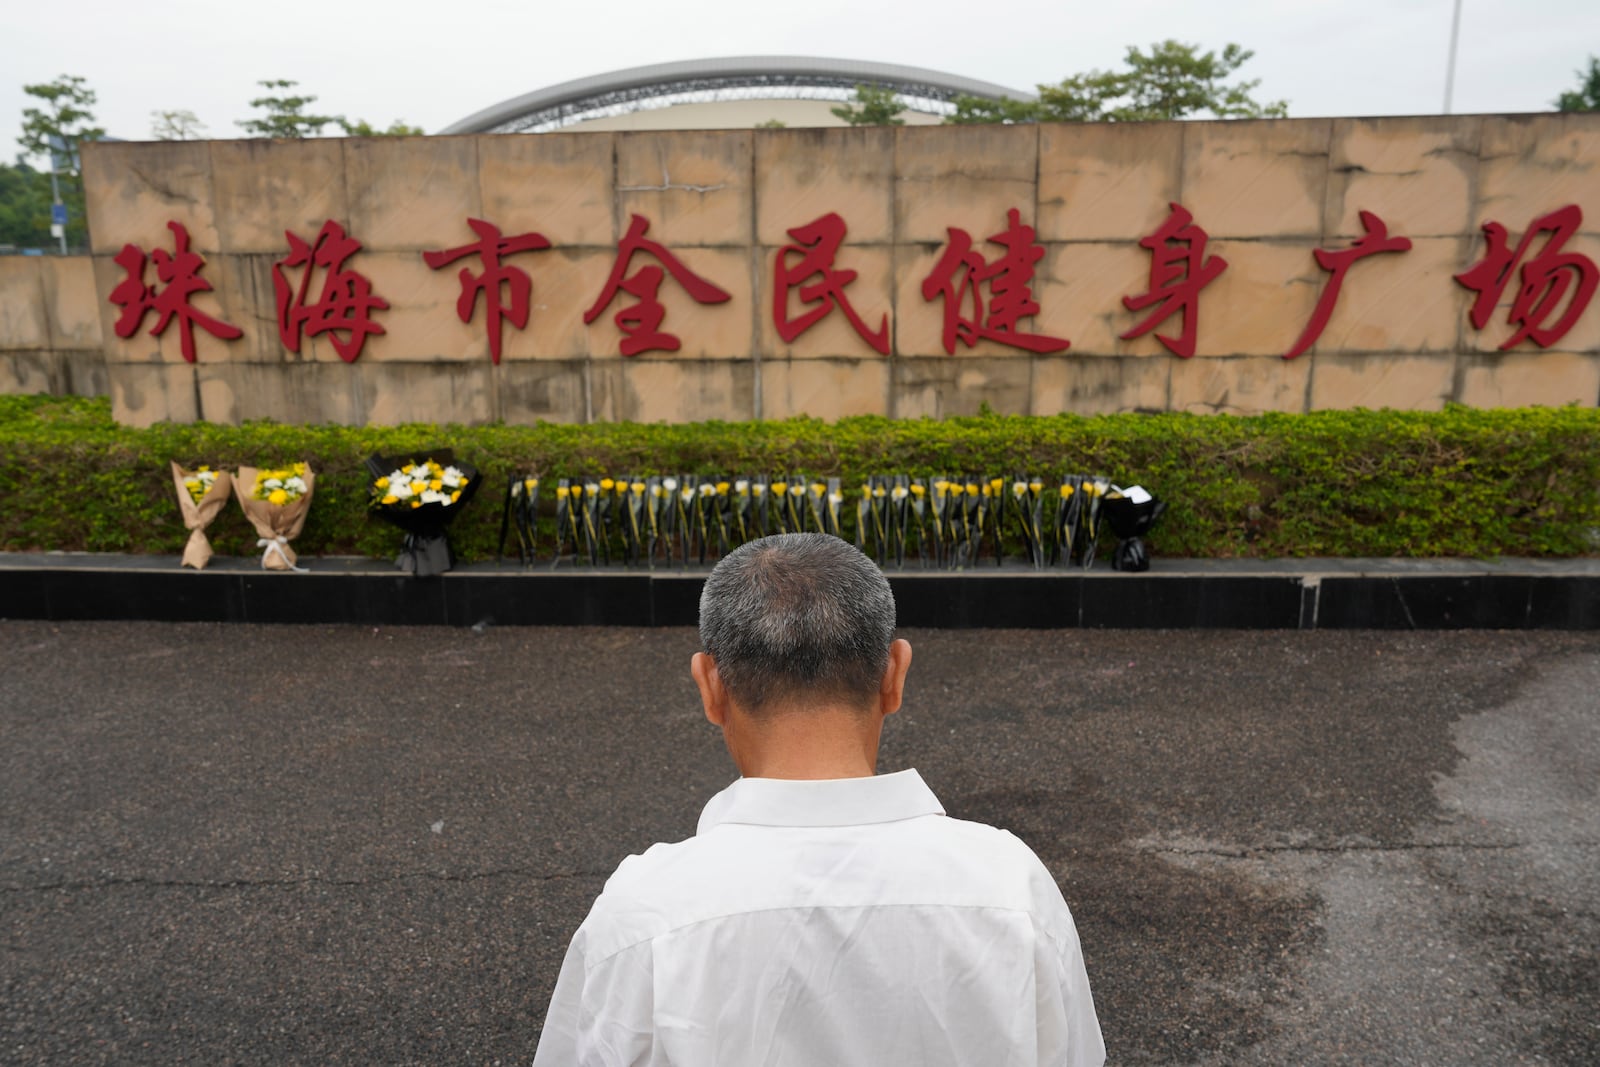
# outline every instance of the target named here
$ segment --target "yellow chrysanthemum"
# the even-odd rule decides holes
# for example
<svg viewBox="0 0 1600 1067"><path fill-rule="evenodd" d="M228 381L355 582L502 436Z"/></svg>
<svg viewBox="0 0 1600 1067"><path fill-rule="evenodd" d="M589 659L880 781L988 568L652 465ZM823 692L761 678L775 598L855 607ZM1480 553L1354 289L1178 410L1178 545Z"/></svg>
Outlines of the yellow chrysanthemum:
<svg viewBox="0 0 1600 1067"><path fill-rule="evenodd" d="M287 503L289 499L289 494L284 490L280 488L272 491L267 498L268 502L277 506L281 506Z"/></svg>

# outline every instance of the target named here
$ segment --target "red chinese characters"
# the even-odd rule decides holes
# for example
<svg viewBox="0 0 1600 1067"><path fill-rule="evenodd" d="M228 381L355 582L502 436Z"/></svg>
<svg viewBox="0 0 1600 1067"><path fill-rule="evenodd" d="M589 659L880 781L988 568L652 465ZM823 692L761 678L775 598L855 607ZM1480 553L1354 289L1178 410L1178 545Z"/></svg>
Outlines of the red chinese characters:
<svg viewBox="0 0 1600 1067"><path fill-rule="evenodd" d="M1068 350L1069 340L1018 331L1018 320L1038 314L1041 306L1032 298L1031 283L1035 265L1045 253L1036 242L1034 228L1021 224L1018 209L1008 209L1008 229L987 239L1005 249L992 264L974 248L968 232L950 227L944 252L920 288L925 300L943 299L944 319L943 344L947 354L954 354L957 340L972 348L980 338L1038 353L1053 353Z"/></svg>
<svg viewBox="0 0 1600 1067"><path fill-rule="evenodd" d="M1351 266L1362 258L1379 253L1408 251L1413 245L1406 237L1389 237L1386 226L1382 219L1366 211L1360 211L1359 216L1365 232L1346 249L1335 251L1316 249L1313 254L1319 266L1332 274L1321 294L1311 317L1297 342L1283 358L1293 359L1310 348L1320 336L1330 319L1345 277Z"/></svg>
<svg viewBox="0 0 1600 1067"><path fill-rule="evenodd" d="M460 270L461 293L456 307L461 322L470 323L480 294L484 297L488 341L493 363L499 364L502 350L503 319L508 319L519 329L526 328L529 319L532 284L529 275L520 268L503 264L502 257L518 253L551 248L550 241L535 231L506 239L497 226L485 220L468 218L468 225L480 238L478 242L448 250L424 252L423 257L429 267L436 270L467 256L477 255L483 263L483 271L477 275L467 268ZM509 295L509 305L503 298Z"/></svg>
<svg viewBox="0 0 1600 1067"><path fill-rule="evenodd" d="M883 316L876 331L869 329L851 304L843 289L858 277L854 270L834 269L834 261L847 232L843 217L829 212L810 223L786 231L796 243L780 248L774 261L773 315L778 335L787 343L793 341L836 308L844 314L857 333L880 354L889 355L888 315ZM797 289L801 305L815 305L799 317L791 319L788 313L791 291Z"/></svg>
<svg viewBox="0 0 1600 1067"><path fill-rule="evenodd" d="M124 308L113 328L119 337L129 338L139 329L148 313L154 311L158 317L149 334L159 337L175 318L179 322L181 352L186 361L193 363L196 358L193 329L196 324L219 339L230 340L243 336L240 329L210 316L193 307L189 300L194 294L212 290L212 286L198 275L205 262L201 256L189 250L190 238L185 226L170 220L167 225L174 235L173 253L158 248L152 253L161 289L147 285L144 280L147 257L136 245L126 244L113 260L126 271L126 278L111 291L110 302Z"/></svg>
<svg viewBox="0 0 1600 1067"><path fill-rule="evenodd" d="M1546 349L1566 334L1583 313L1600 283L1600 274L1594 262L1582 254L1562 251L1564 245L1582 226L1582 211L1576 204L1569 204L1535 219L1514 252L1509 248L1507 228L1492 220L1482 226L1488 246L1483 259L1467 271L1453 276L1460 284L1477 292L1469 318L1478 331L1486 327L1517 265L1521 262L1520 281L1507 318L1517 329L1499 348L1504 351L1527 339ZM1540 234L1548 234L1537 254L1523 261ZM1560 318L1550 321L1561 310Z"/></svg>
<svg viewBox="0 0 1600 1067"><path fill-rule="evenodd" d="M676 351L682 346L678 337L660 328L665 316L665 309L658 299L659 288L665 276L663 266L698 304L718 304L732 299L728 293L693 273L662 244L645 238L650 223L642 216L633 214L628 231L618 246L618 255L600 296L584 315L584 323L591 324L610 304L620 291L635 297L638 302L623 308L612 319L624 335L618 349L625 356L633 356L645 351ZM662 264L642 267L629 277L628 272L633 256L640 251L646 253Z"/></svg>
<svg viewBox="0 0 1600 1067"><path fill-rule="evenodd" d="M309 243L287 230L290 256L274 264L272 271L280 339L291 352L300 353L303 337L329 333L332 346L343 361L352 364L359 356L369 334L385 334L384 326L372 321L372 312L390 307L387 302L373 294L371 282L361 273L344 267L347 260L363 247L360 242L348 236L340 224L328 219L314 241ZM320 269L325 273L317 300L307 303L314 274ZM298 284L291 286L286 268L303 267Z"/></svg>
<svg viewBox="0 0 1600 1067"><path fill-rule="evenodd" d="M1144 335L1175 314L1182 315L1182 330L1176 338L1157 333L1157 338L1169 351L1183 358L1193 357L1198 326L1198 300L1201 290L1227 268L1227 262L1219 256L1205 257L1205 248L1208 238L1204 229L1193 223L1192 215L1178 203L1170 203L1169 216L1155 232L1138 242L1152 254L1148 291L1140 296L1122 297L1126 309L1136 312L1157 304L1154 311L1141 323L1119 336L1128 340Z"/></svg>

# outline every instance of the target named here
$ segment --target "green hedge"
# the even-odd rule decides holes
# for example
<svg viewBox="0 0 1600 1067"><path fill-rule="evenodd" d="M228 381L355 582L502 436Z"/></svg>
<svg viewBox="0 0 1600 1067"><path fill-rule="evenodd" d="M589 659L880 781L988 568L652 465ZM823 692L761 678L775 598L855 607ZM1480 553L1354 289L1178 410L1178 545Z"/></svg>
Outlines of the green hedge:
<svg viewBox="0 0 1600 1067"><path fill-rule="evenodd" d="M115 425L105 400L0 395L0 549L177 554L185 541L167 462L230 468L307 460L317 473L314 505L296 548L304 555L391 556L400 534L366 513L365 457L450 446L487 478L480 493L452 527L452 543L463 560L492 558L497 548L504 489L512 472L590 478L675 473L840 476L848 488L870 474L1005 476L1092 473L1146 486L1171 505L1149 542L1157 557L1410 556L1576 556L1600 552L1600 411L1593 409L1478 410L1454 407L1440 413L1360 411L1242 417L1169 414L1035 417L984 416L936 421L857 417L830 424L806 418L751 423L345 427L340 426L165 424L141 430ZM254 555L254 534L232 505L210 530L221 554Z"/></svg>

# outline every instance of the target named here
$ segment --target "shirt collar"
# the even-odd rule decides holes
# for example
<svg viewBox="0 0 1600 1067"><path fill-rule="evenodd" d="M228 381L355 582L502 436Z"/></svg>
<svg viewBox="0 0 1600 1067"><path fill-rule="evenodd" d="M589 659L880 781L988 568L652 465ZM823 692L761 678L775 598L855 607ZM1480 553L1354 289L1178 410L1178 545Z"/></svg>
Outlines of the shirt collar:
<svg viewBox="0 0 1600 1067"><path fill-rule="evenodd" d="M888 822L923 816L945 814L942 806L914 768L875 777L815 780L786 780L763 778L741 778L713 797L703 809L696 832L702 834L724 823L794 827L846 826Z"/></svg>

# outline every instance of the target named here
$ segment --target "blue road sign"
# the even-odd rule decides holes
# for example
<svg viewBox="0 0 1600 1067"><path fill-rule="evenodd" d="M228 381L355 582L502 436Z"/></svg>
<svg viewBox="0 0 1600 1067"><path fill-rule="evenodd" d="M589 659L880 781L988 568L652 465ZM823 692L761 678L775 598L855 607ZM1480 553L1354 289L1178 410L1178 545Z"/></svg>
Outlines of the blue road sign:
<svg viewBox="0 0 1600 1067"><path fill-rule="evenodd" d="M52 223L56 225L66 225L68 220L67 207L63 204L57 203L52 205Z"/></svg>

